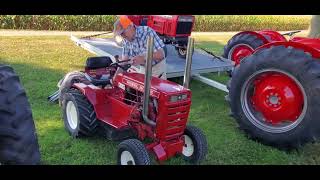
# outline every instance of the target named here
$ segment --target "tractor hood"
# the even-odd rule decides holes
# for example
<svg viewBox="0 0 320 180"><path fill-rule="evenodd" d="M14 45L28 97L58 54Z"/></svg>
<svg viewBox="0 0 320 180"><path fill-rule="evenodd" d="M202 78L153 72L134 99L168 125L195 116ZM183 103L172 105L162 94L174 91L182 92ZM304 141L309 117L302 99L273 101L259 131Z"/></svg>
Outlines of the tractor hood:
<svg viewBox="0 0 320 180"><path fill-rule="evenodd" d="M167 80L165 80L158 78L152 77L151 80L151 95L154 96L160 96L156 94L162 93L166 95L174 94L179 93L191 91L187 89L180 85ZM144 74L136 73L119 73L115 79L115 85L123 89L123 85L127 86L142 92L144 91L144 78L145 78Z"/></svg>

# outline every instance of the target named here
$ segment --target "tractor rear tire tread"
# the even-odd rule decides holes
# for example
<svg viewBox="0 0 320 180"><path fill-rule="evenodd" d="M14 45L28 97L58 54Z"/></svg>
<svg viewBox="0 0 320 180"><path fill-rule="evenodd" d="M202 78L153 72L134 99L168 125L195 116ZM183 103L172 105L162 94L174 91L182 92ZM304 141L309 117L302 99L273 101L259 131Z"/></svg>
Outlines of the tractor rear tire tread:
<svg viewBox="0 0 320 180"><path fill-rule="evenodd" d="M63 107L64 119L65 127L69 134L74 137L78 137L93 136L97 132L98 126L98 120L93 106L87 99L79 90L75 89L69 89L65 95L63 99L64 99L62 109ZM74 130L72 130L69 126L66 115L66 107L67 100L73 100L76 106L77 106L78 114L79 122L80 120L78 127Z"/></svg>
<svg viewBox="0 0 320 180"><path fill-rule="evenodd" d="M231 102L230 103L231 111L239 125L239 128L247 134L249 138L259 141L264 144L276 147L279 149L284 150L296 149L309 142L313 142L320 137L320 122L316 117L320 117L320 105L318 97L320 97L320 63L319 59L312 58L310 55L302 50L283 46L275 46L268 48L262 49L242 61L241 67L236 67L231 82L229 94ZM240 99L242 86L248 77L250 77L254 72L269 68L273 68L282 70L294 76L301 84L307 96L307 110L304 118L297 127L289 131L277 134L264 131L251 123L243 112Z"/></svg>
<svg viewBox="0 0 320 180"><path fill-rule="evenodd" d="M6 65L0 65L0 164L12 164L29 165L40 164L40 154L38 140L34 122L30 105L27 96L23 87L20 82L19 78L11 67Z"/></svg>

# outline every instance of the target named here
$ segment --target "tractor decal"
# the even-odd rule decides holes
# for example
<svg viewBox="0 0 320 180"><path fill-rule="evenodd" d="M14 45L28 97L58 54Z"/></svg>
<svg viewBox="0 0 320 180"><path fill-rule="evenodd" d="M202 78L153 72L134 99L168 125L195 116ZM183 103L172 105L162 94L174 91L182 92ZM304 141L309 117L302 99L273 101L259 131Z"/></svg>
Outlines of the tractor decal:
<svg viewBox="0 0 320 180"><path fill-rule="evenodd" d="M137 83L128 79L123 79L123 84L127 85L141 92L144 92L144 85ZM160 93L155 90L151 88L150 91L151 96L158 98L159 98Z"/></svg>

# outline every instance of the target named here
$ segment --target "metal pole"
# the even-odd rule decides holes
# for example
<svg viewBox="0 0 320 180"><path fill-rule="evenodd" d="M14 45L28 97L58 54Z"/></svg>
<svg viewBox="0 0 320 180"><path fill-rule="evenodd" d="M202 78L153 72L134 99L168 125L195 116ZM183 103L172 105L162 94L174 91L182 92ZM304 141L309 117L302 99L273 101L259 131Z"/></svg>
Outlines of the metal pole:
<svg viewBox="0 0 320 180"><path fill-rule="evenodd" d="M148 109L150 93L150 89L152 70L153 51L153 43L154 41L152 37L150 36L148 36L147 43L147 52L146 57L145 72L144 89L144 93L143 112L142 111L143 120L148 124L155 127L156 123L155 122L148 119Z"/></svg>
<svg viewBox="0 0 320 180"><path fill-rule="evenodd" d="M189 88L189 87L191 72L192 56L193 52L192 54L194 47L194 38L190 37L188 39L187 51L186 58L186 63L184 75L184 80L183 85L185 88Z"/></svg>

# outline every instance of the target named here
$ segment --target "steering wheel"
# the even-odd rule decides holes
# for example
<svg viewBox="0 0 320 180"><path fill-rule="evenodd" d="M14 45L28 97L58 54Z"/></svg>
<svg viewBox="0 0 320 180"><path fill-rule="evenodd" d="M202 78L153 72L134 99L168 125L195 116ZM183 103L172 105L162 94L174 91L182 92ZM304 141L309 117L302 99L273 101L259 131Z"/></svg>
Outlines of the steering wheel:
<svg viewBox="0 0 320 180"><path fill-rule="evenodd" d="M131 60L131 59L120 61L119 60L119 56L117 55L115 56L116 62L111 63L110 66L117 67L118 67L124 70L125 71L127 71L131 66L131 64L127 64L121 65L123 63L132 61Z"/></svg>

